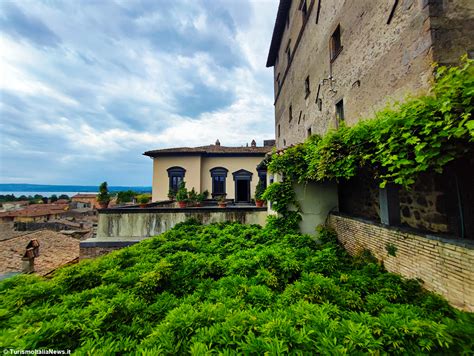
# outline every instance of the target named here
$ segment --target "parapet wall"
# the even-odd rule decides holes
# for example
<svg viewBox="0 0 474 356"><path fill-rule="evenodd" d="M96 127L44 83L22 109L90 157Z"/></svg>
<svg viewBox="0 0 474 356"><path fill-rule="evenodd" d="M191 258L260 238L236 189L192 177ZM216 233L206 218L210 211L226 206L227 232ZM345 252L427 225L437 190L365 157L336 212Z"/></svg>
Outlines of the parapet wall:
<svg viewBox="0 0 474 356"><path fill-rule="evenodd" d="M421 280L425 288L443 296L454 306L474 313L474 243L468 240L452 239L447 239L435 236L419 234L407 229L394 228L356 218L349 217L334 212L329 218L329 224L336 230L339 240L351 255L356 255L365 250L369 250L378 260L382 261L386 269L390 272L396 273L408 278Z"/></svg>
<svg viewBox="0 0 474 356"><path fill-rule="evenodd" d="M80 246L80 259L95 257L138 242L146 238L158 235L172 228L179 223L191 219L195 219L204 224L232 221L240 222L244 224L254 224L265 225L267 214L267 208L245 207L232 207L222 208L207 207L203 208L148 208L144 209L136 208L127 208L105 209L99 211L96 237L81 241Z"/></svg>
<svg viewBox="0 0 474 356"><path fill-rule="evenodd" d="M266 209L253 207L237 207L219 208L185 208L181 209L171 208L141 209L109 209L99 212L99 217L97 231L97 238L101 239L119 237L137 237L141 238L154 236L162 233L170 229L179 223L191 219L195 219L204 224L231 221L236 221L246 224L259 224L263 226L266 220Z"/></svg>

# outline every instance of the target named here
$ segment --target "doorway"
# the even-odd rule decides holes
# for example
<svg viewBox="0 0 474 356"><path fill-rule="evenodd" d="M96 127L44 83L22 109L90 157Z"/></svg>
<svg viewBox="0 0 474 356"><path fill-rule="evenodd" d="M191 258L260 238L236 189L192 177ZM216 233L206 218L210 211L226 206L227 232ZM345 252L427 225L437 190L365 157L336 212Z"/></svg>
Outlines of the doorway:
<svg viewBox="0 0 474 356"><path fill-rule="evenodd" d="M250 180L245 180L241 179L243 180L237 180L236 183L236 192L235 201L238 202L249 202L250 200Z"/></svg>

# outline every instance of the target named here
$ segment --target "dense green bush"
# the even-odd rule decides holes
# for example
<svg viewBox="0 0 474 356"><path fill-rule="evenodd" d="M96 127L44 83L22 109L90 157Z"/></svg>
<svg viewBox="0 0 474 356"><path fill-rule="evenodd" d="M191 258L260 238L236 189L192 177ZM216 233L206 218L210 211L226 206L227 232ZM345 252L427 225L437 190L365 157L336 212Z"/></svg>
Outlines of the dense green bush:
<svg viewBox="0 0 474 356"><path fill-rule="evenodd" d="M94 260L88 260L60 270L50 279L27 275L10 278L0 283L0 346L16 349L72 349L78 354L103 354L124 353L135 350L148 354L204 354L210 352L259 354L302 353L340 354L385 353L412 354L418 353L459 354L472 352L474 336L474 315L453 310L442 298L423 291L417 283L385 272L381 266L364 257L353 259L335 243L334 232L320 228L324 242L318 244L308 235L290 234L253 225L230 223L203 226L190 221L180 225L164 234Z"/></svg>

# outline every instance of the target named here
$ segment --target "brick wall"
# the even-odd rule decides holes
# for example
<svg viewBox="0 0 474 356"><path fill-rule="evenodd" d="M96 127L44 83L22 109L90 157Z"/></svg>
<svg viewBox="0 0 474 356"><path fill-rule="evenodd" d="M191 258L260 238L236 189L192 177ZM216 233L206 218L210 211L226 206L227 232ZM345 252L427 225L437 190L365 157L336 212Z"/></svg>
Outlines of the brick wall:
<svg viewBox="0 0 474 356"><path fill-rule="evenodd" d="M408 278L421 279L424 287L445 297L454 306L474 313L474 242L456 239L450 240L435 236L419 234L407 229L389 227L359 219L333 213L329 219L329 224L336 230L339 240L350 254L355 255L366 249L371 251L374 256L383 263L386 269L390 272L396 273ZM389 255L386 248L392 244L396 249L395 256Z"/></svg>

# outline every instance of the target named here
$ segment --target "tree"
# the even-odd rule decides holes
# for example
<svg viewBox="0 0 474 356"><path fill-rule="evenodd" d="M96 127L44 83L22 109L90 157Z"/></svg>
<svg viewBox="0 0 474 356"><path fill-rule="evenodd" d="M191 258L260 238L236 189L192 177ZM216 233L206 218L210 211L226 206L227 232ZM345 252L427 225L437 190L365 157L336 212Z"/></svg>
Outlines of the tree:
<svg viewBox="0 0 474 356"><path fill-rule="evenodd" d="M99 193L97 197L97 201L100 203L104 204L108 204L110 201L110 194L109 194L107 182L103 182L100 186L99 189Z"/></svg>
<svg viewBox="0 0 474 356"><path fill-rule="evenodd" d="M133 198L137 195L136 194L134 191L130 190L126 191L121 191L117 193L117 203L123 203L132 202Z"/></svg>

